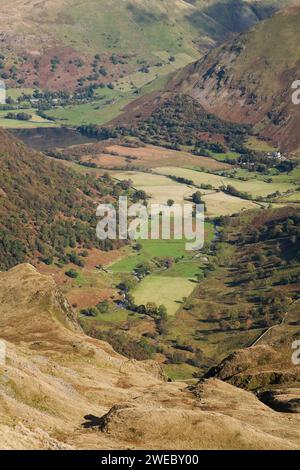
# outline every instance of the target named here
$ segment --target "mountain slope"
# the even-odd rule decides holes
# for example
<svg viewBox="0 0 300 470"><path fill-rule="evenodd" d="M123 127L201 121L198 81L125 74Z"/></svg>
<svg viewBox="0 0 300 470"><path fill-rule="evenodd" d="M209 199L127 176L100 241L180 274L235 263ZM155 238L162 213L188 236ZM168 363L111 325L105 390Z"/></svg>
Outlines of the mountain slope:
<svg viewBox="0 0 300 470"><path fill-rule="evenodd" d="M260 402L250 393L214 379L199 385L193 394L184 384L165 382L155 364L130 361L117 354L105 343L84 336L76 326L71 309L61 296L51 277L40 275L31 265L21 265L5 273L0 273L0 314L1 336L6 342L7 353L5 363L0 365L0 447L6 449L176 449L230 449L296 449L300 445L299 415L288 415L274 412Z"/></svg>
<svg viewBox="0 0 300 470"><path fill-rule="evenodd" d="M293 364L292 357L294 350L292 346L294 342L298 341L300 328L299 315L299 300L290 307L281 324L269 328L255 343L253 347L237 351L226 358L222 363L208 371L205 377L214 377L222 380L247 390L255 391L263 402L267 404L277 411L300 413L300 373L299 366Z"/></svg>
<svg viewBox="0 0 300 470"><path fill-rule="evenodd" d="M76 174L57 162L49 159L27 147L21 142L5 131L0 128L0 269L9 268L21 262L39 257L46 258L54 256L63 256L69 246L74 248L84 245L88 247L101 247L95 235L96 219L96 204L106 197L112 197L115 187L112 182L83 175Z"/></svg>
<svg viewBox="0 0 300 470"><path fill-rule="evenodd" d="M249 28L287 2L283 0L270 1L220 0L195 0L191 1L177 0L127 0L120 2L116 0L53 0L42 2L17 0L12 3L5 0L0 0L1 13L0 24L1 52L4 56L4 75L10 86L18 84L32 86L38 82L43 89L74 89L78 79L96 74L92 64L95 55L100 54L102 66L108 70L110 79L116 79L140 68L142 64L154 64L171 54L182 54L191 61L198 56L198 49L202 51L215 45L229 36ZM110 57L117 54L112 63ZM298 0L291 0L287 3L293 3Z"/></svg>
<svg viewBox="0 0 300 470"><path fill-rule="evenodd" d="M292 104L292 83L299 78L300 74L300 7L294 7L277 14L256 26L254 29L223 46L212 51L202 60L186 68L174 78L169 85L168 89L176 93L188 94L197 100L206 110L226 119L256 125L258 131L264 136L271 139L275 145L289 151L297 150L300 145L299 123L300 113L300 107Z"/></svg>

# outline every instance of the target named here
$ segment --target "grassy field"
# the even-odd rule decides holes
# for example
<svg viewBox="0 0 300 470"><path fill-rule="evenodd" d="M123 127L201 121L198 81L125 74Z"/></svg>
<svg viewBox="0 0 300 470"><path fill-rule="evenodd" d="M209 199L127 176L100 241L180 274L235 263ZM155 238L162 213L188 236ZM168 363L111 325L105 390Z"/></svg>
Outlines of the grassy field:
<svg viewBox="0 0 300 470"><path fill-rule="evenodd" d="M214 217L230 215L246 210L254 209L258 207L256 203L226 194L222 192L217 192L203 196L203 199L206 205L208 217Z"/></svg>
<svg viewBox="0 0 300 470"><path fill-rule="evenodd" d="M152 240L140 240L139 242L142 247L141 251L137 253L130 248L125 248L123 257L110 266L110 271L117 273L131 273L139 264L147 262L156 257L160 258L161 257L181 258L181 261L177 264L176 262L167 272L168 275L182 275L182 277L189 277L194 275L200 270L195 267L195 263L199 267L199 261L195 261L194 256L195 253L191 251L186 251L186 240ZM210 223L205 223L205 241L209 242L213 239L214 233L213 225ZM166 273L162 272L163 276Z"/></svg>
<svg viewBox="0 0 300 470"><path fill-rule="evenodd" d="M170 55L165 51L158 51L154 53L160 61L161 66L154 65L148 68L148 73L146 73L139 71L133 73L125 77L118 80L115 84L117 90L124 92L129 92L136 88L140 89L146 85L150 84L160 77L166 76L180 68L186 67L185 66L190 63L193 62L194 58L186 53L179 53L174 55L175 60L173 62L169 62Z"/></svg>
<svg viewBox="0 0 300 470"><path fill-rule="evenodd" d="M47 116L55 119L59 124L64 125L78 126L82 124L89 124L94 123L98 125L103 125L118 116L126 105L142 95L163 87L168 78L168 75L164 75L151 81L138 90L138 95L135 88L122 91L116 87L113 89L106 88L97 90L94 101L89 103L77 105L72 105L64 107L60 107L47 111Z"/></svg>
<svg viewBox="0 0 300 470"><path fill-rule="evenodd" d="M150 202L154 204L165 204L169 199L173 199L177 204L182 204L185 198L189 197L194 192L193 188L186 185L175 182L164 176L147 173L132 171L134 172L118 172L116 173L112 172L113 177L120 180L132 180L133 186L137 189L145 191L150 197Z"/></svg>
<svg viewBox="0 0 300 470"><path fill-rule="evenodd" d="M9 128L25 128L48 127L52 127L56 125L56 124L50 121L46 120L42 118L36 114L36 110L32 109L28 109L24 110L19 110L17 111L29 113L32 117L32 119L28 121L25 121L13 119L6 119L5 117L9 111L0 111L0 127ZM14 112L16 111L11 111Z"/></svg>
<svg viewBox="0 0 300 470"><path fill-rule="evenodd" d="M170 316L174 315L180 307L183 298L189 296L195 288L195 283L189 279L181 277L172 277L156 275L151 275L146 278L134 289L133 294L135 301L138 305L146 304L148 302L154 302L158 305L164 304Z"/></svg>
<svg viewBox="0 0 300 470"><path fill-rule="evenodd" d="M19 87L21 88L11 88L7 89L7 97L11 98L14 100L15 100L21 96L23 94L32 94L34 90L33 88L25 88Z"/></svg>
<svg viewBox="0 0 300 470"><path fill-rule="evenodd" d="M56 124L37 115L36 109L31 108L27 109L22 107L16 111L12 110L11 112L15 113L20 112L24 112L31 115L32 119L29 121L24 121L12 119L5 119L5 116L11 111L4 111L0 110L0 127L9 128L24 128L47 127L52 127L56 125ZM34 90L31 88L18 88L14 89L7 89L7 96L15 100L23 94L31 94Z"/></svg>
<svg viewBox="0 0 300 470"><path fill-rule="evenodd" d="M298 192L296 192L287 196L278 198L278 202L300 202L300 191Z"/></svg>
<svg viewBox="0 0 300 470"><path fill-rule="evenodd" d="M96 123L100 125L104 124L118 115L126 104L133 100L135 94L131 93L124 93L117 90L103 89L98 91L95 101L89 103L77 105L72 105L64 107L60 107L47 111L47 116L55 119L58 124L65 125L70 125L77 126L84 124Z"/></svg>
<svg viewBox="0 0 300 470"><path fill-rule="evenodd" d="M269 153L276 151L276 148L269 143L263 140L259 139L254 136L251 136L248 140L246 144L246 146L252 150L264 152L271 152Z"/></svg>
<svg viewBox="0 0 300 470"><path fill-rule="evenodd" d="M216 153L210 152L214 159L221 162L227 160L225 159L236 160L240 157L240 154L236 152L218 153Z"/></svg>
<svg viewBox="0 0 300 470"><path fill-rule="evenodd" d="M140 253L136 254L132 254L132 252L130 249L129 255L124 258L111 266L110 269L115 272L132 272L137 265L142 263L149 262L152 258L159 257L172 257L176 258L179 257L186 256L185 247L185 240L141 240L142 249Z"/></svg>
<svg viewBox="0 0 300 470"><path fill-rule="evenodd" d="M206 184L210 184L217 189L224 185L233 185L237 190L250 193L253 197L253 198L261 196L265 197L278 191L282 193L293 189L296 186L290 182L284 181L277 179L275 182L267 183L258 179L250 179L247 181L242 181L238 179L225 177L214 174L208 174L208 173L181 168L169 167L162 167L155 169L156 172L165 175L180 176L192 180L197 185Z"/></svg>
<svg viewBox="0 0 300 470"><path fill-rule="evenodd" d="M193 155L187 151L176 151L157 146L150 145L146 145L142 147L130 148L120 145L111 145L106 147L106 158L102 157L97 158L96 163L100 165L106 161L108 157L107 154L111 157L115 157L115 159L111 158L116 166L128 166L129 170L131 165L135 167L140 167L141 170L161 166L166 166L187 167L195 169L206 169L214 171L225 169L231 170L231 167L225 163L218 162L212 158Z"/></svg>
<svg viewBox="0 0 300 470"><path fill-rule="evenodd" d="M140 253L135 253L132 249L126 248L124 254L124 258L111 265L109 269L116 275L121 274L132 273L137 266L143 263L148 263L155 258L163 258L170 257L177 261L168 269L155 272L141 281L133 291L133 295L137 304L144 304L151 301L156 303L166 305L169 315L174 315L179 308L182 297L188 297L194 289L196 276L201 272L201 261L195 257L195 252L185 250L185 240L141 240L140 242L142 247ZM213 225L208 223L205 226L205 238L206 242L210 242L213 238Z"/></svg>

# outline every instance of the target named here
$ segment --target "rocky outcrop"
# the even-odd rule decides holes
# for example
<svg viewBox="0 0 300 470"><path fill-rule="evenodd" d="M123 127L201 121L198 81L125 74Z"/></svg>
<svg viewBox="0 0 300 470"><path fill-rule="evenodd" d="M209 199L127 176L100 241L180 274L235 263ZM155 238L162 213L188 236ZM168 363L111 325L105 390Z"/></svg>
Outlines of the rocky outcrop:
<svg viewBox="0 0 300 470"><path fill-rule="evenodd" d="M165 381L158 365L148 362L131 361L119 355L106 343L85 336L77 326L74 314L57 289L52 277L41 275L31 266L27 264L18 266L7 272L0 273L0 317L1 337L6 347L6 355L0 366L0 447L6 449L222 449L297 449L300 444L300 418L298 414L277 413L261 402L251 393L214 378L200 383L192 389L179 382L170 383Z"/></svg>

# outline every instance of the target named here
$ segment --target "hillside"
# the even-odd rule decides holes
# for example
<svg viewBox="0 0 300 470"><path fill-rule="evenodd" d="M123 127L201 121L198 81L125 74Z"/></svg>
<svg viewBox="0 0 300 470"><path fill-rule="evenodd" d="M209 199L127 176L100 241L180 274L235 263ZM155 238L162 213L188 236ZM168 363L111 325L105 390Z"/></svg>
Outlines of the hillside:
<svg viewBox="0 0 300 470"><path fill-rule="evenodd" d="M299 339L300 324L299 319L299 301L293 304L286 314L281 324L269 328L255 343L253 347L243 350L237 351L224 359L221 364L209 370L204 377L215 377L246 390L255 391L262 401L277 411L292 412L298 413L300 410L300 374L299 367L292 363L292 355L293 351L292 344Z"/></svg>
<svg viewBox="0 0 300 470"><path fill-rule="evenodd" d="M259 401L250 393L214 379L199 384L196 391L189 390L183 383L169 383L164 381L157 367L152 363L139 363L125 359L113 351L107 344L84 336L77 327L71 309L56 287L51 277L39 275L31 265L21 265L5 273L0 273L0 313L1 337L6 343L7 353L5 363L0 365L0 444L2 449L218 449L297 449L300 443L299 416L276 413Z"/></svg>
<svg viewBox="0 0 300 470"><path fill-rule="evenodd" d="M204 51L230 36L248 29L286 3L293 3L297 0L255 1L231 0L190 1L178 0L126 0L121 2L108 0L53 0L38 3L33 0L28 1L18 0L12 3L5 0L0 0L0 8L3 13L0 20L1 39L2 75L8 85L28 87L39 86L43 89L72 90L77 86L78 80L90 83L108 83L131 74L142 67L147 68L160 62L160 68L170 56L175 57L177 69L199 57L199 51ZM157 68L157 75L161 74L163 69ZM98 74L99 67L103 70Z"/></svg>
<svg viewBox="0 0 300 470"><path fill-rule="evenodd" d="M0 269L6 269L25 261L40 258L52 263L53 256L63 258L70 249L101 247L95 235L96 219L96 204L107 198L111 198L116 190L115 185L103 178L95 178L91 176L79 175L69 170L54 160L46 159L43 155L28 148L20 141L15 138L0 128ZM113 247L101 245L105 250Z"/></svg>
<svg viewBox="0 0 300 470"><path fill-rule="evenodd" d="M188 67L178 74L169 84L168 90L178 94L187 94L197 100L207 111L229 120L246 124L252 124L261 135L271 140L275 146L287 151L298 151L300 144L300 136L298 130L300 107L292 104L292 83L299 78L300 72L299 64L300 48L300 7L294 7L278 13L241 36L207 54L204 59Z"/></svg>

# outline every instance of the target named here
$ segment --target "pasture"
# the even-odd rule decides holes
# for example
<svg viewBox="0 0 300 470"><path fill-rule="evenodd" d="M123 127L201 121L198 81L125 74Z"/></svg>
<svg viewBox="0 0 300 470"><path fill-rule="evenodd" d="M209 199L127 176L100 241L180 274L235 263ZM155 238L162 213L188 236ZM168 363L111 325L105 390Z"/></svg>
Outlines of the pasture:
<svg viewBox="0 0 300 470"><path fill-rule="evenodd" d="M135 148L118 145L113 145L106 147L105 154L99 156L98 160L91 159L102 166L108 165L112 167L125 165L129 168L131 166L150 169L151 168L163 166L186 167L199 169L203 168L213 171L232 168L228 164L224 163L218 162L212 158L207 157L195 156L188 152L171 150L157 146L149 145Z"/></svg>
<svg viewBox="0 0 300 470"><path fill-rule="evenodd" d="M282 181L278 180L275 182L268 183L255 178L244 181L235 178L225 177L216 174L212 174L199 171L184 169L186 168L165 167L155 168L156 172L163 175L169 175L179 177L183 177L192 180L195 185L210 184L216 189L222 186L233 185L238 191L247 192L254 198L261 196L265 197L278 191L283 193L295 188L294 184L288 181Z"/></svg>
<svg viewBox="0 0 300 470"><path fill-rule="evenodd" d="M187 54L188 53L181 52L173 56L176 59L172 62L169 61L170 54L166 51L157 51L155 54L160 61L160 65L154 65L149 67L147 73L141 71L137 71L125 77L121 78L115 82L115 88L123 92L128 92L136 88L141 88L146 85L151 83L159 77L163 76L168 75L180 68L182 68L194 61L194 58Z"/></svg>
<svg viewBox="0 0 300 470"><path fill-rule="evenodd" d="M258 208L258 204L251 201L246 200L220 192L216 192L203 196L203 199L206 205L208 217L215 217L231 215L242 211L247 210Z"/></svg>
<svg viewBox="0 0 300 470"><path fill-rule="evenodd" d="M192 280L181 277L172 277L156 275L151 275L146 278L134 289L133 294L135 301L138 305L144 305L148 302L154 302L158 305L164 304L170 316L174 316L177 311L180 307L182 303L182 299L189 296L194 290L196 285Z"/></svg>
<svg viewBox="0 0 300 470"><path fill-rule="evenodd" d="M182 204L184 200L192 195L194 191L193 187L178 183L171 180L165 176L161 175L155 175L153 174L134 171L126 171L122 172L112 172L111 175L118 180L132 180L134 188L145 191L150 197L150 203L155 204L166 204L168 199L172 199L178 204Z"/></svg>
<svg viewBox="0 0 300 470"><path fill-rule="evenodd" d="M0 127L9 129L20 128L25 128L30 129L28 128L45 127L52 127L56 124L51 121L44 119L36 114L36 110L32 109L25 109L23 110L21 109L17 111L12 111L10 112L24 112L29 114L33 117L29 121L25 121L14 119L6 119L5 117L10 111L1 111L0 109Z"/></svg>

